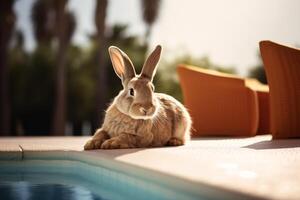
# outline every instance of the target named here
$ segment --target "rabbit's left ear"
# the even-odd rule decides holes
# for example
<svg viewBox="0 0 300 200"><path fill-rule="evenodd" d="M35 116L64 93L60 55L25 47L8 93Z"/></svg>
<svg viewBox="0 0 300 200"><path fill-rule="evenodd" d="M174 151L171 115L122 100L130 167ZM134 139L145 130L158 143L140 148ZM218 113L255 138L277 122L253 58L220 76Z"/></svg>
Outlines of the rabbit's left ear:
<svg viewBox="0 0 300 200"><path fill-rule="evenodd" d="M156 73L157 65L160 59L162 48L160 45L157 45L155 49L149 56L145 62L143 67L142 69L141 76L147 78L151 80L149 81L152 81L155 74Z"/></svg>
<svg viewBox="0 0 300 200"><path fill-rule="evenodd" d="M129 57L121 50L117 47L113 46L110 46L109 49L109 53L112 63L115 73L121 78L122 82L129 80L136 76L136 73L133 65Z"/></svg>

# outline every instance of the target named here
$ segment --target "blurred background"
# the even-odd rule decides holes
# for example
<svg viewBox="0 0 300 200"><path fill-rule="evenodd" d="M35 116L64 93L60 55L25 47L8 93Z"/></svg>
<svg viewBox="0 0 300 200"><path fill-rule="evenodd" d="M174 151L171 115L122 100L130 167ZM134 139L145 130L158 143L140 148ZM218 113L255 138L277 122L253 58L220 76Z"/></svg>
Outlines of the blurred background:
<svg viewBox="0 0 300 200"><path fill-rule="evenodd" d="M121 89L121 82L114 73L107 52L108 46L113 45L120 47L130 56L137 70L140 70L145 58L155 45L160 44L164 47L162 59L155 79L156 91L167 93L182 101L181 91L176 73L176 64L185 63L235 74L244 77L254 77L266 84L266 80L258 49L258 41L267 39L296 46L300 44L300 1L296 0L228 0L224 1L208 0L83 0L1 0L0 5L0 136L49 135L91 135L95 129L101 125L105 109L112 99Z"/></svg>

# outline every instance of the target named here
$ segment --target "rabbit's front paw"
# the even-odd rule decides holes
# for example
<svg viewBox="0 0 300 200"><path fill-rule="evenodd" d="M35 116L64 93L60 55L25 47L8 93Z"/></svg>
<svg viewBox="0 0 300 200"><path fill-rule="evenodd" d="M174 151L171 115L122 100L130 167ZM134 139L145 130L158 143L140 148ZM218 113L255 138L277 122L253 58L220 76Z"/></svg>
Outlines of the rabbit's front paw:
<svg viewBox="0 0 300 200"><path fill-rule="evenodd" d="M184 144L183 140L179 139L174 137L175 138L171 138L167 143L167 146L180 146Z"/></svg>
<svg viewBox="0 0 300 200"><path fill-rule="evenodd" d="M119 138L112 138L107 140L101 145L101 149L114 149L129 148L129 145L125 142L123 141Z"/></svg>
<svg viewBox="0 0 300 200"><path fill-rule="evenodd" d="M84 150L88 150L99 149L101 148L101 146L105 140L103 139L92 139L88 141L87 142L84 146Z"/></svg>

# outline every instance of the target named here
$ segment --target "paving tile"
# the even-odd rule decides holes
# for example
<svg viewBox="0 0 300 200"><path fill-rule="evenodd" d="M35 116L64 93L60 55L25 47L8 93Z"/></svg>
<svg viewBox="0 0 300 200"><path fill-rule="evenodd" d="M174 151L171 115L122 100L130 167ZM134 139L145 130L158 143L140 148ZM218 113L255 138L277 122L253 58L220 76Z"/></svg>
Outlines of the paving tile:
<svg viewBox="0 0 300 200"><path fill-rule="evenodd" d="M9 138L0 138L0 160L21 160L22 158L22 152L18 143L14 141Z"/></svg>
<svg viewBox="0 0 300 200"><path fill-rule="evenodd" d="M83 147L85 143L90 137L27 137L25 138L21 138L17 141L22 147L24 151L45 151L64 150L74 150L79 151L83 150Z"/></svg>

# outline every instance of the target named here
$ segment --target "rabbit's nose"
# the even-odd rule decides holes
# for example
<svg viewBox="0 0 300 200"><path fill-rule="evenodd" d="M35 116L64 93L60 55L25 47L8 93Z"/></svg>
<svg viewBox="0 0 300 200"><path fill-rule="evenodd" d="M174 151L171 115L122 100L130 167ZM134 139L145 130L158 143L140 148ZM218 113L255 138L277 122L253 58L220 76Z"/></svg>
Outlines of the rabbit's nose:
<svg viewBox="0 0 300 200"><path fill-rule="evenodd" d="M148 110L143 107L139 107L141 108L139 109L142 114L146 115Z"/></svg>
<svg viewBox="0 0 300 200"><path fill-rule="evenodd" d="M152 105L154 104L148 104L150 105L145 105L141 107L140 108L140 112L145 115L152 112L154 106Z"/></svg>

